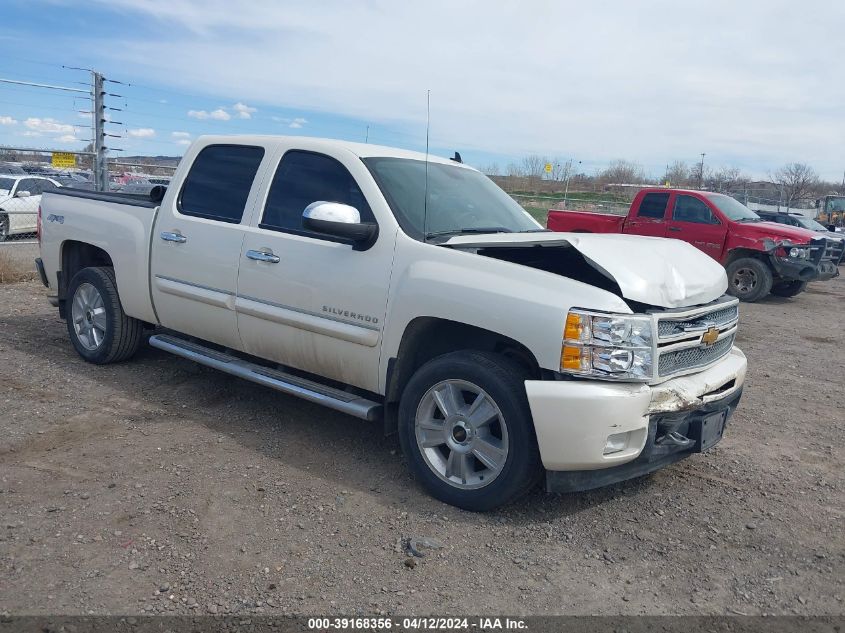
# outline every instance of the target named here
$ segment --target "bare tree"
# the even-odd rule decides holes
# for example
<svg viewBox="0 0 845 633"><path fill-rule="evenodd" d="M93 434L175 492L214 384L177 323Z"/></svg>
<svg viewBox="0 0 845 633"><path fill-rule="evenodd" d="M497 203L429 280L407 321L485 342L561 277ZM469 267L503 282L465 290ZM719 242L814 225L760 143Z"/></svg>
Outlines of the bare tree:
<svg viewBox="0 0 845 633"><path fill-rule="evenodd" d="M644 182L646 178L645 172L642 166L637 163L623 160L616 160L598 174L597 177L603 184L640 184Z"/></svg>
<svg viewBox="0 0 845 633"><path fill-rule="evenodd" d="M521 166L516 163L512 162L508 164L506 171L506 176L516 177L520 177L526 175L523 171Z"/></svg>
<svg viewBox="0 0 845 633"><path fill-rule="evenodd" d="M799 200L811 198L814 191L818 189L819 178L814 169L808 164L793 162L782 167L773 174L772 180L781 186L787 206L791 206Z"/></svg>
<svg viewBox="0 0 845 633"><path fill-rule="evenodd" d="M547 159L538 155L530 155L523 158L520 164L522 170L522 174L531 178L539 179L543 177L545 166L548 161Z"/></svg>
<svg viewBox="0 0 845 633"><path fill-rule="evenodd" d="M683 161L675 160L667 169L665 176L664 182L668 182L670 187L687 187L690 183L690 177L691 171L689 166Z"/></svg>
<svg viewBox="0 0 845 633"><path fill-rule="evenodd" d="M749 178L738 168L734 167L722 167L710 174L707 184L707 189L718 191L726 191L735 192L743 188L749 182Z"/></svg>

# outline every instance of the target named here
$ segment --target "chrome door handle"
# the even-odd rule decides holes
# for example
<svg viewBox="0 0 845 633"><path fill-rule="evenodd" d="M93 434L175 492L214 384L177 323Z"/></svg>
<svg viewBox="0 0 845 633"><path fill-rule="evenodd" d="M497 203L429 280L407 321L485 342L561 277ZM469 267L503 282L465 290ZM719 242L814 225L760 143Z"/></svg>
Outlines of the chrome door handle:
<svg viewBox="0 0 845 633"><path fill-rule="evenodd" d="M179 233L175 232L163 232L160 234L160 238L165 241L177 243L185 243L187 240L187 238Z"/></svg>
<svg viewBox="0 0 845 633"><path fill-rule="evenodd" d="M280 258L271 252L260 251L256 250L248 250L246 253L246 257L253 260L270 263L279 263Z"/></svg>

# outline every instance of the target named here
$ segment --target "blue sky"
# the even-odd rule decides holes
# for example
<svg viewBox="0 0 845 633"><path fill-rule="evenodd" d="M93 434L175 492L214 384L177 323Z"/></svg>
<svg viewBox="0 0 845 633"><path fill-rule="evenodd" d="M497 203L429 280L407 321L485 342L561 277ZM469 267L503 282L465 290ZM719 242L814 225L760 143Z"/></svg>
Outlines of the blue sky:
<svg viewBox="0 0 845 633"><path fill-rule="evenodd" d="M675 159L696 162L703 151L710 166L737 166L760 178L786 161L809 162L826 179L840 181L845 164L845 85L842 81L844 3L810 0L797 7L794 2L713 0L705 5L655 0L633 3L609 0L597 3L539 0L518 3L490 0L403 2L380 0L301 2L196 0L4 1L0 32L0 77L84 88L88 75L61 66L93 67L126 85L110 84L109 105L116 106L113 145L130 154L179 155L191 139L202 133L304 134L364 141L368 128L370 142L421 150L425 145L426 90L431 89L431 151L445 156L458 149L470 164L504 166L530 153L580 161L588 174L620 157L639 162L655 175ZM0 144L81 149L90 135L90 117L77 113L89 107L83 95L0 84Z"/></svg>

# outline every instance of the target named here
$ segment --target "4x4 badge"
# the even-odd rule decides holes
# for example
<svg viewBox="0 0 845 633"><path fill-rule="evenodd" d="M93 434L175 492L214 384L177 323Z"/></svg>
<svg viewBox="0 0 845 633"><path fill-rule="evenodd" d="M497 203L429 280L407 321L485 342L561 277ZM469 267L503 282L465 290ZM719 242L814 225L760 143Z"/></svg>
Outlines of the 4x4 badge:
<svg viewBox="0 0 845 633"><path fill-rule="evenodd" d="M708 347L714 344L717 340L719 336L719 330L712 326L703 333L701 338L701 342L704 346Z"/></svg>

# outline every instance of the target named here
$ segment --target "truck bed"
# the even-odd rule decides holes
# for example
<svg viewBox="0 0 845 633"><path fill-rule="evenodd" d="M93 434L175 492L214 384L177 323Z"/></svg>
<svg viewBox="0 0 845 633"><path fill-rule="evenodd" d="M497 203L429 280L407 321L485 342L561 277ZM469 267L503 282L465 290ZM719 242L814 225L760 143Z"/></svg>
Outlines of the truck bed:
<svg viewBox="0 0 845 633"><path fill-rule="evenodd" d="M159 203L149 195L114 192L102 192L66 187L52 189L50 193L60 195L114 203L128 205L150 208L155 208Z"/></svg>
<svg viewBox="0 0 845 633"><path fill-rule="evenodd" d="M149 279L149 242L159 205L148 195L125 194L64 188L56 188L44 192L41 203L41 257L51 289L59 289L58 271L63 270L63 253L68 242L78 242L99 248L111 256L121 295L121 302L126 313L130 316L149 322L157 322L150 298Z"/></svg>
<svg viewBox="0 0 845 633"><path fill-rule="evenodd" d="M552 209L548 211L547 228L553 231L560 232L618 233L622 233L625 217L621 215L556 209Z"/></svg>

